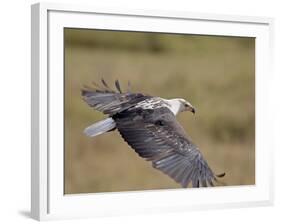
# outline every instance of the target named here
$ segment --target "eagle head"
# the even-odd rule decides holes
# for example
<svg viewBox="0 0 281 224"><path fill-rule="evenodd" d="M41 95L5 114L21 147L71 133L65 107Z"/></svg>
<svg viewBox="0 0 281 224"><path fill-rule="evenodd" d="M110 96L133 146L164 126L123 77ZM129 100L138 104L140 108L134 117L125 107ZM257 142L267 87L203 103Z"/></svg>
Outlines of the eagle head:
<svg viewBox="0 0 281 224"><path fill-rule="evenodd" d="M167 102L168 106L175 116L181 112L188 111L189 111L195 114L195 108L187 101L181 98L177 98L175 99L165 100L163 101Z"/></svg>
<svg viewBox="0 0 281 224"><path fill-rule="evenodd" d="M195 113L195 108L191 105L192 104L184 99L177 99L180 103L179 113L180 112L189 111L193 113L194 115Z"/></svg>

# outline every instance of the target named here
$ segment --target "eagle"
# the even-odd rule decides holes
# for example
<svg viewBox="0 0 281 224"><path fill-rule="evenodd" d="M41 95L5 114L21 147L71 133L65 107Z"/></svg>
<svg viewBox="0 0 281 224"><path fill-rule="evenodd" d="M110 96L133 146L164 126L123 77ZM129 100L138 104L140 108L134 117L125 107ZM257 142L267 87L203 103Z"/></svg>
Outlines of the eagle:
<svg viewBox="0 0 281 224"><path fill-rule="evenodd" d="M115 81L116 90L111 89L103 78L100 84L93 82L93 87L84 86L81 91L83 100L90 106L108 116L107 118L91 125L83 131L88 136L93 137L104 133L113 131L117 129L123 138L135 151L139 156L152 163L152 167L161 171L185 188L190 185L193 187L205 187L214 186L214 182L218 182L217 177L223 177L225 173L215 175L211 169L196 145L190 139L183 128L179 123L176 118L179 113L187 111L195 113L195 108L187 101L181 98L171 99L165 99L160 97L156 97L141 93L135 93L131 92L130 83L128 83L128 88L124 93L118 80Z"/></svg>

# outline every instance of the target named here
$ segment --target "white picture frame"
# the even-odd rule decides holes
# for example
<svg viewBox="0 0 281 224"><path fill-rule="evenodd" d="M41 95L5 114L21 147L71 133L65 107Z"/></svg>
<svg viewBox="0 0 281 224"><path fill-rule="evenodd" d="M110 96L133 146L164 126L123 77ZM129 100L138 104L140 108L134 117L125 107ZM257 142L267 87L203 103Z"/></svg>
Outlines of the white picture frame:
<svg viewBox="0 0 281 224"><path fill-rule="evenodd" d="M89 6L39 3L32 6L32 134L31 205L31 216L38 220L107 216L160 212L184 211L192 209L197 209L269 205L273 203L273 174L272 142L269 130L272 130L272 122L267 107L272 74L271 68L273 39L273 18L207 14L186 12L151 11L145 10L99 9ZM256 38L256 165L256 184L252 186L241 186L199 189L179 190L160 190L132 192L122 192L72 195L64 195L63 188L63 104L63 27L143 31L177 33L186 33L212 35L247 36Z"/></svg>

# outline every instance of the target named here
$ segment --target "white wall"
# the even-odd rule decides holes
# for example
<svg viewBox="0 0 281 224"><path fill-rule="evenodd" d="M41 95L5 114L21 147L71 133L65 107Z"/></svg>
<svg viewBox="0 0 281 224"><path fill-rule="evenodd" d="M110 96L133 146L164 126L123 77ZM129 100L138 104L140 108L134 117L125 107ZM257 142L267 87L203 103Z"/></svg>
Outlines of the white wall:
<svg viewBox="0 0 281 224"><path fill-rule="evenodd" d="M33 222L28 216L30 204L30 108L30 4L37 1L10 0L1 2L0 37L0 75L1 79L0 86L0 133L0 209L0 223L28 223ZM281 170L280 154L281 145L278 138L281 132L280 113L281 97L281 82L280 75L281 71L278 65L280 61L281 19L281 8L276 0L259 1L241 0L213 0L209 1L193 0L174 0L170 1L158 0L108 0L84 1L80 0L79 4L93 4L101 6L128 8L174 10L215 13L276 17L275 36L275 63L274 102L269 109L275 117L276 124L275 133L275 156L276 160L275 167L275 194L276 198L274 207L267 207L217 210L167 214L116 218L108 218L98 219L98 223L170 223L213 223L252 223L256 222L269 223L280 223L281 199L280 194L281 190L281 176L278 171ZM95 220L79 220L79 223L94 223ZM58 222L60 223L77 223L77 220ZM56 1L58 2L79 2L74 1Z"/></svg>

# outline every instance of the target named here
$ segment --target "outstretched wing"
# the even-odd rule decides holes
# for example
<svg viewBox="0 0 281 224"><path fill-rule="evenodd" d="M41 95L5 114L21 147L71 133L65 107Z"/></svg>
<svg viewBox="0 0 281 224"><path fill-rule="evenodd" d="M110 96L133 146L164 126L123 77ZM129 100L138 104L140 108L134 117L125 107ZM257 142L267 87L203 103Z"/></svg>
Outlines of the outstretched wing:
<svg viewBox="0 0 281 224"><path fill-rule="evenodd" d="M127 109L133 106L139 102L152 97L139 93L130 93L130 89L123 93L120 85L117 79L115 82L115 86L117 91L111 89L107 83L102 79L102 87L95 83L93 83L96 88L86 87L82 90L82 95L83 99L87 102L89 106L93 107L97 110L111 116L122 111Z"/></svg>
<svg viewBox="0 0 281 224"><path fill-rule="evenodd" d="M198 149L187 137L183 129L169 109L164 107L153 110L144 110L140 108L132 108L117 114L113 116L118 130L125 141L142 157L152 162L153 167L163 172L186 188L191 181L193 187L208 186L213 186L213 181L216 180L216 176L209 167L207 163Z"/></svg>

